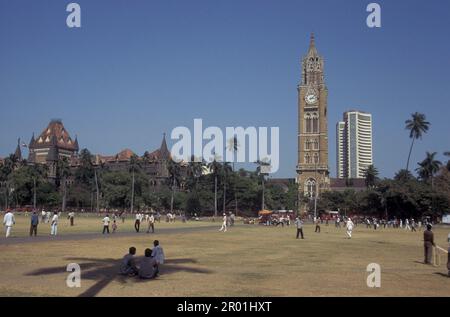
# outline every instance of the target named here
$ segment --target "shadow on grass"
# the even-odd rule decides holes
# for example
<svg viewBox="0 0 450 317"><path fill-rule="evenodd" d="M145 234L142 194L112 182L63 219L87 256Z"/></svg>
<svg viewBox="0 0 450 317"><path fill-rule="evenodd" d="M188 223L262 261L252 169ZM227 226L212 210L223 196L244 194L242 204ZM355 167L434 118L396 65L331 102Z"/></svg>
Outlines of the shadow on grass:
<svg viewBox="0 0 450 317"><path fill-rule="evenodd" d="M113 281L116 281L122 284L131 283L144 283L151 282L151 280L143 280L136 277L129 277L118 274L120 266L121 259L79 258L67 258L65 259L79 264L81 268L81 278L84 279L96 281L95 284L79 295L79 297L94 297L109 284ZM165 264L160 266L159 270L161 276L162 276L182 271L189 273L209 274L213 272L210 270L186 266L187 263L197 263L197 261L193 259L187 259L181 258L179 259L170 259L165 261ZM39 269L25 274L27 276L42 276L54 274L60 274L64 272L69 273L65 271L65 268L57 267L52 267ZM138 265L143 257L136 257L136 261Z"/></svg>
<svg viewBox="0 0 450 317"><path fill-rule="evenodd" d="M441 275L439 276L450 278L450 275L442 273L443 272L436 272L433 274L437 275Z"/></svg>

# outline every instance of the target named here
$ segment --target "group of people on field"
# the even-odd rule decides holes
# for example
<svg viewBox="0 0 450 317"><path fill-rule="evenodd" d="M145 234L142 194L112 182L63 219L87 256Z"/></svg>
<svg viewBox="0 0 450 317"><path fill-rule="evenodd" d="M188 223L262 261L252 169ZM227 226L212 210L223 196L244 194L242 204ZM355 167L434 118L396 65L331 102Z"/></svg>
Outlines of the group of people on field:
<svg viewBox="0 0 450 317"><path fill-rule="evenodd" d="M50 223L50 236L56 236L58 232L58 225L59 221L60 213L55 211L52 216L47 215L46 211L44 217L44 212L42 213L41 222L44 223ZM14 226L16 224L16 220L12 210L7 210L3 218L3 224L5 228L5 234L6 238L10 237ZM40 223L38 213L34 210L31 215L29 233L30 237L33 236L37 236L38 227Z"/></svg>
<svg viewBox="0 0 450 317"><path fill-rule="evenodd" d="M130 247L128 254L125 255L122 260L119 271L119 274L126 276L131 277L137 276L142 279L152 279L158 276L159 272L159 266L164 264L165 258L163 249L160 245L158 240L155 240L153 244L153 249L147 248L144 252L144 257L138 264L135 257L136 253L136 247Z"/></svg>

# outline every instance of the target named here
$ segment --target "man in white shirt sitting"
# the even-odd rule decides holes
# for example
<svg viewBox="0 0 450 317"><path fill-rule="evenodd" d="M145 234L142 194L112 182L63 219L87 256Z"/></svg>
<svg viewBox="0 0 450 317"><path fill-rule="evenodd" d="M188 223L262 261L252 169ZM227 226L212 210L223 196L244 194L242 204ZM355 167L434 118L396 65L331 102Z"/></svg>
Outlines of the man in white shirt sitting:
<svg viewBox="0 0 450 317"><path fill-rule="evenodd" d="M8 238L10 236L13 225L15 225L15 218L13 214L10 210L8 210L3 219L3 225L5 226L6 234L6 238Z"/></svg>

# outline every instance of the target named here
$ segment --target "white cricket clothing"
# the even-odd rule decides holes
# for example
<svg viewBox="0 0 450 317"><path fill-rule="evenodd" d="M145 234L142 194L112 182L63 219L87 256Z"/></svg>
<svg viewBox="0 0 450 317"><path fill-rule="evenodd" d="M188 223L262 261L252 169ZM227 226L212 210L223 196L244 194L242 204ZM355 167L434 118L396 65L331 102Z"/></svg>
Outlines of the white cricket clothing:
<svg viewBox="0 0 450 317"><path fill-rule="evenodd" d="M105 219L104 217L102 221L104 225L105 226L109 226L110 220L110 218L109 217L105 217Z"/></svg>
<svg viewBox="0 0 450 317"><path fill-rule="evenodd" d="M13 213L9 212L5 214L3 220L3 224L7 227L12 227L15 223L15 219Z"/></svg>

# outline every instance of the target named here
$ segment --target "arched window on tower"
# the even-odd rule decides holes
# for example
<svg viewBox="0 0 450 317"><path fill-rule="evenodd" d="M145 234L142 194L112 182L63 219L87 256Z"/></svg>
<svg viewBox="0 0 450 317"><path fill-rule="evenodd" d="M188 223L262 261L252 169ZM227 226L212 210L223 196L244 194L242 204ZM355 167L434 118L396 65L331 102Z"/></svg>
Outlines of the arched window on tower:
<svg viewBox="0 0 450 317"><path fill-rule="evenodd" d="M311 162L311 157L309 153L307 153L305 154L305 158L304 160L305 164L310 164Z"/></svg>
<svg viewBox="0 0 450 317"><path fill-rule="evenodd" d="M316 138L313 142L313 149L315 150L319 150L319 142Z"/></svg>
<svg viewBox="0 0 450 317"><path fill-rule="evenodd" d="M319 164L319 154L318 153L314 153L314 164Z"/></svg>
<svg viewBox="0 0 450 317"><path fill-rule="evenodd" d="M308 138L305 142L305 150L310 150L311 148L311 142Z"/></svg>
<svg viewBox="0 0 450 317"><path fill-rule="evenodd" d="M304 120L305 124L305 133L312 133L312 119L311 114L307 113L304 117L305 121Z"/></svg>
<svg viewBox="0 0 450 317"><path fill-rule="evenodd" d="M312 133L319 133L319 115L316 113L314 113L312 117Z"/></svg>
<svg viewBox="0 0 450 317"><path fill-rule="evenodd" d="M310 178L305 183L305 192L306 196L311 198L315 197L316 193L316 182L314 179Z"/></svg>

